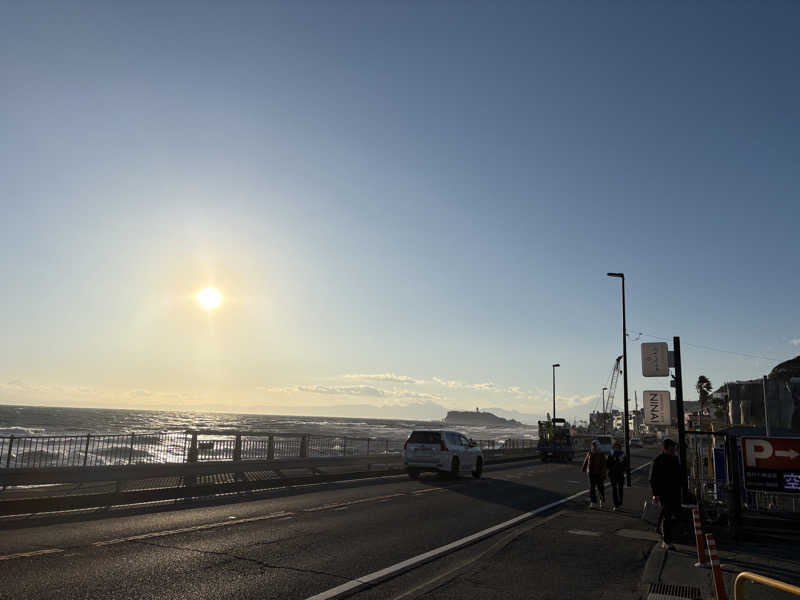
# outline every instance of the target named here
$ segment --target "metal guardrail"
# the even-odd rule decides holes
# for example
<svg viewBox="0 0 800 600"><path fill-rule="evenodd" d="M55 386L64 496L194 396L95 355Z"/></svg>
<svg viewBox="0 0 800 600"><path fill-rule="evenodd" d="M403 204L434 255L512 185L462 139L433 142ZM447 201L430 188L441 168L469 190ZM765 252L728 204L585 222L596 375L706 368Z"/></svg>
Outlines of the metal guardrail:
<svg viewBox="0 0 800 600"><path fill-rule="evenodd" d="M734 600L744 600L744 589L747 582L757 583L777 590L791 594L795 596L800 596L800 587L795 586L781 581L754 573L745 571L740 573L735 579L734 588Z"/></svg>
<svg viewBox="0 0 800 600"><path fill-rule="evenodd" d="M237 432L226 430L199 430L182 432L112 434L108 435L0 436L0 472L7 473L17 470L93 468L144 465L177 465L207 462L242 461L284 461L292 459L344 458L400 455L405 440L259 432ZM536 439L510 439L505 441L475 440L487 454L536 449Z"/></svg>
<svg viewBox="0 0 800 600"><path fill-rule="evenodd" d="M373 454L398 453L402 448L402 440L256 432L240 432L207 430L187 432L67 435L47 436L0 436L0 469L27 469L32 468L114 466L141 464L160 464L228 460L280 459L298 457L366 456Z"/></svg>

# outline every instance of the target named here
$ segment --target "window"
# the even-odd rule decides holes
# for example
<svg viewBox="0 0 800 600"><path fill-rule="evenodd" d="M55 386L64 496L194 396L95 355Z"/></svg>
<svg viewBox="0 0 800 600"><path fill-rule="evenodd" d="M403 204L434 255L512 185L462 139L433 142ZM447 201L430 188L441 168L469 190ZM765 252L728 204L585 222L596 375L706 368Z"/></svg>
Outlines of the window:
<svg viewBox="0 0 800 600"><path fill-rule="evenodd" d="M424 431L414 431L411 435L408 441L409 443L424 444L440 444L441 440L440 432Z"/></svg>

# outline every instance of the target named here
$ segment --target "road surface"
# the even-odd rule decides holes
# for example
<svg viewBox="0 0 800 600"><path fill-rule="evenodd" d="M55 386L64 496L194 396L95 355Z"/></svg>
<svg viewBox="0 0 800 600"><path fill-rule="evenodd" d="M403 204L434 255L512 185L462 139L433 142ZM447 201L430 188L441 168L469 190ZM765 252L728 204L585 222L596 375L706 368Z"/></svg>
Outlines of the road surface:
<svg viewBox="0 0 800 600"><path fill-rule="evenodd" d="M177 504L84 512L22 519L0 519L0 599L155 598L305 598L441 546L586 489L578 463L542 463L532 460L485 467L484 478L449 481L426 475L416 482L400 476L325 484L261 493L244 498L220 498L187 505ZM632 457L633 467L646 463L646 451Z"/></svg>

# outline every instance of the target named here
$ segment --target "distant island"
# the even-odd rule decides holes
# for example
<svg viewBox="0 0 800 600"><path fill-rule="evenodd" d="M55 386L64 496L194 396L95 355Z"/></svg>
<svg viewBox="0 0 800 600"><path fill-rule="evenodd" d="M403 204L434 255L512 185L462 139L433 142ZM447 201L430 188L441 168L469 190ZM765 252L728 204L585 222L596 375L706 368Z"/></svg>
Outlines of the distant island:
<svg viewBox="0 0 800 600"><path fill-rule="evenodd" d="M525 426L516 420L499 417L489 412L479 412L477 409L475 412L469 411L449 411L443 421L448 424L459 425L480 425L501 426L514 427Z"/></svg>

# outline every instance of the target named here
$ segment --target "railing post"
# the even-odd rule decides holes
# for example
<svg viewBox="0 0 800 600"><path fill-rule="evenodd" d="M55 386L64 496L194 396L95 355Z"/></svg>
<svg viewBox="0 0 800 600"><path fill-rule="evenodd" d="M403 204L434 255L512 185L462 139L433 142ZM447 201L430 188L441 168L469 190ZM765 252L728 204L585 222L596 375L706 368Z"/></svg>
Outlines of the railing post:
<svg viewBox="0 0 800 600"><path fill-rule="evenodd" d="M190 446L187 455L187 463L196 463L198 460L198 435L196 431L191 431L191 437ZM184 484L187 486L192 486L196 484L196 475L193 474L184 476ZM185 499L189 501L189 498Z"/></svg>
<svg viewBox="0 0 800 600"><path fill-rule="evenodd" d="M347 437L343 438L343 442L342 446L343 452L343 456L347 456Z"/></svg>
<svg viewBox="0 0 800 600"><path fill-rule="evenodd" d="M300 448L300 458L307 458L308 454L308 434L306 434L301 437Z"/></svg>
<svg viewBox="0 0 800 600"><path fill-rule="evenodd" d="M270 460L274 459L275 456L274 437L273 435L268 435L268 440L267 459Z"/></svg>
<svg viewBox="0 0 800 600"><path fill-rule="evenodd" d="M241 461L242 445L241 433L237 432L235 439L233 454L233 461Z"/></svg>
<svg viewBox="0 0 800 600"><path fill-rule="evenodd" d="M367 455L370 455L370 438L367 438Z"/></svg>
<svg viewBox="0 0 800 600"><path fill-rule="evenodd" d="M9 436L9 442L6 463L7 470L10 466L12 448L13 448L14 435L13 434Z"/></svg>
<svg viewBox="0 0 800 600"><path fill-rule="evenodd" d="M197 432L192 430L191 437L190 446L187 457L187 462L192 463L198 461L198 447Z"/></svg>
<svg viewBox="0 0 800 600"><path fill-rule="evenodd" d="M130 450L129 451L128 464L130 465L132 461L134 446L135 434L132 433L131 436Z"/></svg>
<svg viewBox="0 0 800 600"><path fill-rule="evenodd" d="M85 447L84 458L83 463L83 467L86 467L88 463L88 456L89 448L90 444L91 434L87 434L86 442Z"/></svg>
<svg viewBox="0 0 800 600"><path fill-rule="evenodd" d="M388 437L385 441L385 454L387 454L388 456L389 450L389 442Z"/></svg>

